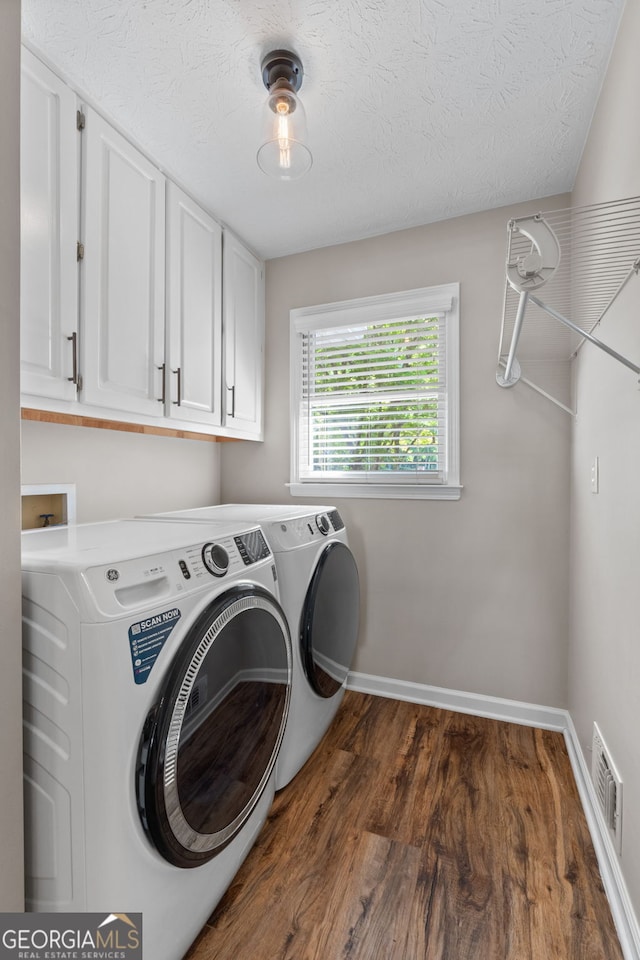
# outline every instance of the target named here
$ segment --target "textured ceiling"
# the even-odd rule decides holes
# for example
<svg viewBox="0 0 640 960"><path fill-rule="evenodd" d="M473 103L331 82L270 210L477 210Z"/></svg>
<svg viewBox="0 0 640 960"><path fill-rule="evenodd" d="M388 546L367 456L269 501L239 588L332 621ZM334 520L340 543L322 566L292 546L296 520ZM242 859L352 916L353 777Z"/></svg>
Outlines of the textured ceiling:
<svg viewBox="0 0 640 960"><path fill-rule="evenodd" d="M387 232L571 189L625 0L129 0L22 0L24 37L200 201L260 254L267 258ZM307 113L313 168L303 180L287 183L270 180L258 169L255 158L265 97L260 71L261 56L275 47L288 47L299 54L306 70L301 95Z"/></svg>

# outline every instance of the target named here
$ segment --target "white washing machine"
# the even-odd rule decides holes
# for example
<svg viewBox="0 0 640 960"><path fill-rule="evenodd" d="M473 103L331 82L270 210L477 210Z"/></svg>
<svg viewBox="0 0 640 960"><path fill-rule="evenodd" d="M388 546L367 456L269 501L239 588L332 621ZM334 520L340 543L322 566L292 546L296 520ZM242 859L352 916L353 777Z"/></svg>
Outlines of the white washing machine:
<svg viewBox="0 0 640 960"><path fill-rule="evenodd" d="M259 523L274 554L279 579L281 603L286 613L293 644L293 671L291 707L276 768L276 790L283 788L299 771L321 740L331 723L344 695L347 677L356 648L359 619L359 582L356 562L349 548L346 529L338 510L331 506L297 505L226 504L156 515L154 519L178 519L199 522L218 519Z"/></svg>
<svg viewBox="0 0 640 960"><path fill-rule="evenodd" d="M27 910L43 912L78 911L143 914L143 953L150 960L180 960L233 878L266 818L274 793L275 765L290 702L292 659L287 620L278 600L274 559L259 526L244 522L191 524L127 520L34 531L23 534L24 710Z"/></svg>

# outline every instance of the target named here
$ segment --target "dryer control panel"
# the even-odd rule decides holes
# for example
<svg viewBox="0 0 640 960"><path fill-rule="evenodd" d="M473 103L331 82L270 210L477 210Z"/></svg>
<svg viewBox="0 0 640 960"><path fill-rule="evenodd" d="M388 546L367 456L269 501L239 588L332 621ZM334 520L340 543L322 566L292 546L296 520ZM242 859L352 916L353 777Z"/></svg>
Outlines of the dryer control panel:
<svg viewBox="0 0 640 960"><path fill-rule="evenodd" d="M279 521L263 523L270 545L275 551L293 549L297 546L302 546L317 541L321 541L340 531L344 530L344 523L337 509L331 511Z"/></svg>

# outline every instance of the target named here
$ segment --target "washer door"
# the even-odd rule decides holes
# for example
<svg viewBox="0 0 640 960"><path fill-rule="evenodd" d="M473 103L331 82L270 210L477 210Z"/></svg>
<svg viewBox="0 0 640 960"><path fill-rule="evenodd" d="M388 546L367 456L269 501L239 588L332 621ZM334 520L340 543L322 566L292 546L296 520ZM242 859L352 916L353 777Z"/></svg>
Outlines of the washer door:
<svg viewBox="0 0 640 960"><path fill-rule="evenodd" d="M274 765L284 730L290 698L291 646L284 613L273 597L259 587L234 587L211 603L202 613L187 634L165 678L159 699L147 717L140 743L137 770L137 800L142 823L152 843L166 860L180 867L195 867L215 856L241 829L265 788Z"/></svg>
<svg viewBox="0 0 640 960"><path fill-rule="evenodd" d="M355 560L349 548L341 542L337 541L329 544L323 551L317 564L307 591L302 613L300 632L302 661L308 681L315 692L326 699L335 695L345 682L354 655L357 639L359 619L359 579Z"/></svg>

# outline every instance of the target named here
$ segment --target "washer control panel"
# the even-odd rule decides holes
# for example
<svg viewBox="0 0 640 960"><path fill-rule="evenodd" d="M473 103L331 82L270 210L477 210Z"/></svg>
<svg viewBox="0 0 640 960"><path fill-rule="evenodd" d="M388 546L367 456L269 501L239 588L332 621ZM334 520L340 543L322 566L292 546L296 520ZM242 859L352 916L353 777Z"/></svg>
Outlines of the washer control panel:
<svg viewBox="0 0 640 960"><path fill-rule="evenodd" d="M213 577L220 578L243 575L247 567L270 561L272 555L260 528L255 528L238 535L228 535L156 554L87 568L81 574L99 609L110 616L121 614L123 610L135 610L155 601L160 602L169 597L177 598L199 588Z"/></svg>
<svg viewBox="0 0 640 960"><path fill-rule="evenodd" d="M271 553L260 528L234 536L229 536L205 543L200 547L189 548L186 552L187 564L193 568L194 576L199 577L204 573L221 579L229 573L236 573L247 567L271 557Z"/></svg>

